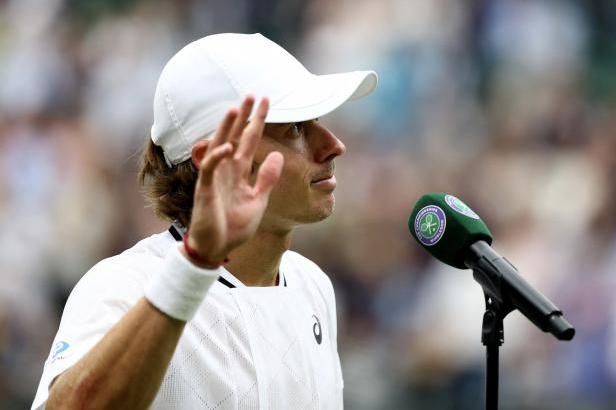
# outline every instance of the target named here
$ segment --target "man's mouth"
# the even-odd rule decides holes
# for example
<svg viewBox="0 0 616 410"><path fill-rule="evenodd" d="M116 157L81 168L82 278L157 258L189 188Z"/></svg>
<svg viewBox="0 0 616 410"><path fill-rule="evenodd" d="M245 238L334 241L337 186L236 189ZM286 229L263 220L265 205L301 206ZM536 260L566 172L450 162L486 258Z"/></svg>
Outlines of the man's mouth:
<svg viewBox="0 0 616 410"><path fill-rule="evenodd" d="M336 186L336 178L331 172L330 174L318 176L311 183L311 187L324 190L333 191Z"/></svg>
<svg viewBox="0 0 616 410"><path fill-rule="evenodd" d="M334 177L333 173L329 173L327 174L318 176L311 181L312 184L316 183L330 179Z"/></svg>

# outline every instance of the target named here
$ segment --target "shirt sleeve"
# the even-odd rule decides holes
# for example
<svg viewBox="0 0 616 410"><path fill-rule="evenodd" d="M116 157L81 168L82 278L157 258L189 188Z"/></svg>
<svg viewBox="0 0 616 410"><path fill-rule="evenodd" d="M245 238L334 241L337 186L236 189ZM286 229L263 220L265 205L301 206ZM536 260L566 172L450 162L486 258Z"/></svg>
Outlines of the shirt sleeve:
<svg viewBox="0 0 616 410"><path fill-rule="evenodd" d="M104 261L96 265L80 280L71 293L65 306L59 328L53 342L50 354L45 363L42 375L33 404L31 409L43 409L48 398L49 388L54 379L77 362L102 339L105 335L143 295L143 290L152 270L146 267L151 264L142 260L143 269L132 266L121 255Z"/></svg>

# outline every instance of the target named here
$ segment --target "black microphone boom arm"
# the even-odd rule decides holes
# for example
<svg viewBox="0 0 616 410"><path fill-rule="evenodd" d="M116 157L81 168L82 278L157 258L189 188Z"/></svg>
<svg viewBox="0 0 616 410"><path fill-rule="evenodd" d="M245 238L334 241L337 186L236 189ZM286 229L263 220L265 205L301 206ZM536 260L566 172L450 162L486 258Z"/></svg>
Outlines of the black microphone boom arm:
<svg viewBox="0 0 616 410"><path fill-rule="evenodd" d="M508 311L517 309L544 332L551 332L558 340L571 340L576 332L573 326L564 319L562 312L548 299L542 294L531 286L518 272L516 268L506 259L493 250L491 246L484 241L480 240L472 244L468 249L465 259L466 266L472 269L474 278L482 287L485 293L496 300Z"/></svg>

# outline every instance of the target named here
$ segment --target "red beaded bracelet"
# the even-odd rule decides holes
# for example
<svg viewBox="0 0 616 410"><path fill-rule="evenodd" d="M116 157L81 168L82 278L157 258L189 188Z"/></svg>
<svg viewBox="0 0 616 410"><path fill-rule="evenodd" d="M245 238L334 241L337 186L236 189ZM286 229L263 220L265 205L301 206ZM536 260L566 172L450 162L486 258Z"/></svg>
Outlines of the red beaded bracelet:
<svg viewBox="0 0 616 410"><path fill-rule="evenodd" d="M212 269L218 268L229 261L227 257L221 261L211 261L203 257L194 249L189 245L189 236L187 232L183 237L183 242L186 252L191 259L195 261L200 265L206 266L207 268Z"/></svg>

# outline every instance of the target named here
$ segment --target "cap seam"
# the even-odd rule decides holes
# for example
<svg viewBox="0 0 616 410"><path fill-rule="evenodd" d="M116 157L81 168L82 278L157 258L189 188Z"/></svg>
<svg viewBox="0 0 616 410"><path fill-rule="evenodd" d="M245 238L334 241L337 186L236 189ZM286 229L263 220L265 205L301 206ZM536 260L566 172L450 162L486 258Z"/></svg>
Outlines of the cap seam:
<svg viewBox="0 0 616 410"><path fill-rule="evenodd" d="M183 141L184 145L188 144L187 143L186 135L175 112L174 108L172 104L171 99L165 87L163 87L163 93L165 101L165 105L172 121L179 134ZM172 158L170 158L170 162L174 162Z"/></svg>
<svg viewBox="0 0 616 410"><path fill-rule="evenodd" d="M210 53L209 57L224 73L233 89L236 93L239 98L243 94L241 88L234 78L230 75L230 71L225 63L221 61L212 53Z"/></svg>

